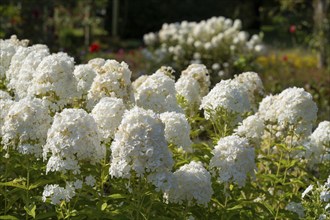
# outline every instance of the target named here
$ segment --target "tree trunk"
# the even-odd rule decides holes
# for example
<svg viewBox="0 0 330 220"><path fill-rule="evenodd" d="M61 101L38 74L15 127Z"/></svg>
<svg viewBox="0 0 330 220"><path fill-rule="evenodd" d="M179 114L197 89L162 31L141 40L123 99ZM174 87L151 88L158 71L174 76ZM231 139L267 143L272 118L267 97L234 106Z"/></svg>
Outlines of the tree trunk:
<svg viewBox="0 0 330 220"><path fill-rule="evenodd" d="M329 17L328 13L329 9L329 2L330 0L314 0L314 32L316 40L317 40L319 53L318 56L319 60L318 61L318 67L321 68L326 68L329 64L329 31Z"/></svg>

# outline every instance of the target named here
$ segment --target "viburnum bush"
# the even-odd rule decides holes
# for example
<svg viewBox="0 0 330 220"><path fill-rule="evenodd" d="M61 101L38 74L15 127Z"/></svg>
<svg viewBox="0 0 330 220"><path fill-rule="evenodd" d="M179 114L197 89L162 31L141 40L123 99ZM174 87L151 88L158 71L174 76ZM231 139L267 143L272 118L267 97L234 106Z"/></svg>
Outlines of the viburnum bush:
<svg viewBox="0 0 330 220"><path fill-rule="evenodd" d="M81 65L74 65L74 59L63 53L50 54L46 45L28 45L26 40L20 41L14 36L9 39L0 40L1 75L0 106L0 219L225 219L328 219L330 215L330 121L324 121L316 125L317 107L311 95L302 88L288 88L278 94L267 94L257 73L245 72L230 79L220 81L211 89L207 67L202 64L190 64L181 74L180 78L175 82L172 67L161 67L153 75L144 75L132 82L130 69L126 63L98 58Z"/></svg>
<svg viewBox="0 0 330 220"><path fill-rule="evenodd" d="M160 65L169 65L180 71L184 69L189 65L195 63L200 64L204 64L207 68L211 76L211 81L213 85L220 81L220 79L232 77L234 73L239 73L253 66L253 62L264 49L260 35L252 35L250 38L248 33L242 30L242 23L240 19L233 20L222 17L214 17L198 22L190 22L184 21L180 23L163 24L162 28L156 33L152 32L144 35L144 42L147 47L144 54L156 67Z"/></svg>

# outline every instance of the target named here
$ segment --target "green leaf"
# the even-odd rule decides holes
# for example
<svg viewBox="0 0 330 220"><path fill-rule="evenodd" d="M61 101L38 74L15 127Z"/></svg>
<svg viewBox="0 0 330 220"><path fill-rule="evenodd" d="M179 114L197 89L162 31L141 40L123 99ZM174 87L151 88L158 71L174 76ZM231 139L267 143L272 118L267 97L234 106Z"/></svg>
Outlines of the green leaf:
<svg viewBox="0 0 330 220"><path fill-rule="evenodd" d="M101 209L103 212L107 207L107 203L106 202L102 204Z"/></svg>
<svg viewBox="0 0 330 220"><path fill-rule="evenodd" d="M1 217L0 215L0 219L3 220L17 220L19 219L14 216L8 215L2 215Z"/></svg>
<svg viewBox="0 0 330 220"><path fill-rule="evenodd" d="M14 180L7 182L0 182L0 186L8 186L22 189L27 190L27 187L26 186L19 183L20 182L24 181L21 179L14 179Z"/></svg>
<svg viewBox="0 0 330 220"><path fill-rule="evenodd" d="M35 204L31 204L27 206L24 206L24 208L27 213L27 214L31 216L35 219L35 217L36 213L35 215L36 205Z"/></svg>
<svg viewBox="0 0 330 220"><path fill-rule="evenodd" d="M113 195L109 195L108 198L115 199L121 199L126 198L126 196L121 194L111 194Z"/></svg>

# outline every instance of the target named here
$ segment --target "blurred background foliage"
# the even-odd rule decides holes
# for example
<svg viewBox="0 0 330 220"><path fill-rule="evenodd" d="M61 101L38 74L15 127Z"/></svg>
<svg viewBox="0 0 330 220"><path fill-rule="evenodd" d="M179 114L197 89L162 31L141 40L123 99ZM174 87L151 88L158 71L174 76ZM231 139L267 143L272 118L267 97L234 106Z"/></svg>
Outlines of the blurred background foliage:
<svg viewBox="0 0 330 220"><path fill-rule="evenodd" d="M135 78L144 73L151 73L150 66L142 55L143 43L142 38L145 33L158 31L164 23L180 22L184 20L197 21L215 16L222 16L234 19L238 18L242 20L244 30L251 34L262 33L267 49L266 53L257 60L257 68L252 70L262 75L267 92L278 92L290 86L298 86L303 87L308 91L312 92L320 107L321 117L330 120L330 69L329 65L330 37L330 0L250 0L243 3L239 0L166 0L141 0L137 1L131 0L0 0L0 38L8 38L14 33L20 38L28 38L32 44L41 43L46 44L52 52L63 51L75 57L76 63L86 62L93 57L113 58L119 60L123 60L129 64Z"/></svg>

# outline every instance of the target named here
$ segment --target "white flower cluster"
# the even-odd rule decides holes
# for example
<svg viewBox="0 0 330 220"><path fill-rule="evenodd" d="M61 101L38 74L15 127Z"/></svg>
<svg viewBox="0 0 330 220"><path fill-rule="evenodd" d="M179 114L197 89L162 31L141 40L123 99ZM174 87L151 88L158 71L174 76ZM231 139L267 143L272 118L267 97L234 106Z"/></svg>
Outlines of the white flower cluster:
<svg viewBox="0 0 330 220"><path fill-rule="evenodd" d="M128 65L124 62L120 63L115 60L95 60L89 64L93 66L94 62L94 67L97 72L96 76L93 80L93 82L87 96L88 102L88 106L91 110L95 106L102 97L114 97L123 99L125 102L133 102L133 96L131 85L131 72L128 67Z"/></svg>
<svg viewBox="0 0 330 220"><path fill-rule="evenodd" d="M155 62L161 63L170 60L170 65L182 70L186 66L192 63L205 63L209 70L213 69L212 74L212 80L219 78L218 75L228 74L234 67L235 63L239 57L244 57L253 60L263 49L260 38L254 34L250 39L247 32L241 31L242 25L240 20L233 20L222 17L213 17L207 20L204 20L198 23L184 21L180 23L164 24L158 33L149 33L144 36L144 41L148 48L146 54Z"/></svg>
<svg viewBox="0 0 330 220"><path fill-rule="evenodd" d="M7 40L0 39L0 49L1 47L0 54L0 80L4 80L6 76L6 71L8 70L11 63L12 58L18 49L22 47L27 47L28 43L28 40L18 40L16 35L12 35L10 39L5 39Z"/></svg>
<svg viewBox="0 0 330 220"><path fill-rule="evenodd" d="M261 102L259 106L258 114L265 122L267 126L268 130L275 133L276 137L282 137L284 134L284 139L287 136L285 132L294 132L294 138L292 134L288 141L292 142L294 145L298 143L303 139L307 137L311 134L313 125L315 123L317 115L317 108L316 104L313 100L312 95L305 91L304 89L300 88L292 87L294 88L289 88L283 91L279 94L274 96L268 96L264 98Z"/></svg>
<svg viewBox="0 0 330 220"><path fill-rule="evenodd" d="M31 86L28 89L28 94L33 95L39 97L43 97L52 102L57 104L60 109L61 109L66 105L72 102L76 94L76 81L73 74L74 68L74 59L70 57L65 53L60 52L48 56L43 59L38 66L33 77Z"/></svg>
<svg viewBox="0 0 330 220"><path fill-rule="evenodd" d="M164 126L159 117L159 116L150 110L145 110L136 106L129 110L127 110L124 114L122 121L115 136L114 140L111 145L111 165L109 170L111 177L116 177L129 178L133 172L139 177L148 175L154 173L163 173L171 170L173 164L173 160L165 139Z"/></svg>
<svg viewBox="0 0 330 220"><path fill-rule="evenodd" d="M189 205L196 203L199 205L206 205L211 199L212 193L213 195L213 190L211 184L211 177L210 173L206 170L200 162L193 161L188 164L181 166L178 170L174 172L174 179L176 184L175 187L170 188L168 192L164 193L164 197L167 202L177 203L181 204L186 201L187 201Z"/></svg>
<svg viewBox="0 0 330 220"><path fill-rule="evenodd" d="M73 73L74 76L77 82L77 87L78 97L79 97L83 98L87 96L87 94L90 89L94 79L96 77L97 73L94 69L91 64L83 64L79 65L76 65L74 70Z"/></svg>
<svg viewBox="0 0 330 220"><path fill-rule="evenodd" d="M321 163L326 160L330 160L330 122L328 121L322 121L324 122L320 122L318 126L312 134L311 134L308 146L306 153L307 158L311 159L312 164L313 163Z"/></svg>
<svg viewBox="0 0 330 220"><path fill-rule="evenodd" d="M53 123L47 134L47 142L43 149L43 155L45 160L48 156L49 151L52 154L48 161L46 172L53 171L62 171L71 170L75 173L79 173L80 171L79 161L87 160L93 163L100 161L105 155L105 149L100 144L100 139L96 122L93 120L95 119L82 109L65 109L60 113L56 113Z"/></svg>
<svg viewBox="0 0 330 220"><path fill-rule="evenodd" d="M228 80L223 80L216 84L214 88L203 98L200 108L204 110L205 118L209 120L210 116L208 110L215 110L219 107L221 107L227 111L227 112L236 113L238 114L238 118L243 114L251 111L251 105L249 99L249 94L245 87L240 83L230 79Z"/></svg>
<svg viewBox="0 0 330 220"><path fill-rule="evenodd" d="M2 126L2 143L4 144L4 148L7 149L9 146L23 154L32 154L37 157L41 157L43 145L46 143L47 131L50 128L52 120L51 116L48 113L48 106L40 99L27 97L11 104L8 110Z"/></svg>
<svg viewBox="0 0 330 220"><path fill-rule="evenodd" d="M192 142L190 138L190 126L185 115L181 113L171 112L166 112L161 114L160 113L160 118L165 125L165 137L168 142L173 144L177 147L182 149L187 152L191 152L192 150L191 146Z"/></svg>
<svg viewBox="0 0 330 220"><path fill-rule="evenodd" d="M198 107L200 104L202 96L203 98L209 91L210 83L210 79L208 73L208 71L204 65L200 64L191 64L183 71L182 72L180 77L176 83L175 88L178 94L184 97L185 99L191 107L192 108Z"/></svg>
<svg viewBox="0 0 330 220"><path fill-rule="evenodd" d="M23 49L24 53L16 53L11 64L10 68L7 73L7 80L9 80L7 87L14 91L17 98L23 98L27 95L28 89L30 86L37 67L44 58L49 55L49 48L45 45L34 45ZM26 56L22 57L21 55L25 55L26 51Z"/></svg>
<svg viewBox="0 0 330 220"><path fill-rule="evenodd" d="M163 71L157 71L157 72L147 77L140 85L136 87L135 95L135 99L136 105L142 107L146 109L150 109L157 113L168 112L166 111L184 112L179 106L176 99L175 81L169 77L170 76L165 75Z"/></svg>
<svg viewBox="0 0 330 220"><path fill-rule="evenodd" d="M117 98L105 97L104 97L96 104L91 113L98 127L101 137L104 142L110 142L114 137L114 135L118 128L122 119L125 109L126 109L122 99Z"/></svg>
<svg viewBox="0 0 330 220"><path fill-rule="evenodd" d="M235 134L241 137L245 137L247 139L252 143L257 146L259 145L262 139L264 132L265 127L264 122L263 120L256 115L251 115L243 120L237 128L236 130L235 128Z"/></svg>
<svg viewBox="0 0 330 220"><path fill-rule="evenodd" d="M320 207L324 208L324 213L319 216L319 219L327 219L328 216L329 218L330 202L330 175L329 175L326 181L323 185L318 182L317 181L317 186L311 185L308 186L303 193L301 197L306 207L311 203L317 203Z"/></svg>
<svg viewBox="0 0 330 220"><path fill-rule="evenodd" d="M75 195L75 188L70 184L72 183L67 183L65 189L64 187L60 187L58 184L46 185L44 188L44 190L42 195L42 199L45 203L48 197L51 201L50 200L51 204L56 205L60 204L63 201L69 202Z"/></svg>
<svg viewBox="0 0 330 220"><path fill-rule="evenodd" d="M235 76L234 80L238 82L245 87L248 92L249 96L250 103L256 107L257 105L256 101L257 102L256 98L258 95L260 96L264 94L264 89L263 84L258 74L254 72L245 72Z"/></svg>
<svg viewBox="0 0 330 220"><path fill-rule="evenodd" d="M1 111L0 112L0 135L2 135L2 129L1 129L4 123L4 120L11 106L15 103L11 98L9 94L0 90L0 107Z"/></svg>
<svg viewBox="0 0 330 220"><path fill-rule="evenodd" d="M285 207L286 210L296 213L299 217L300 218L304 218L305 214L304 212L305 212L304 208L301 203L291 202Z"/></svg>
<svg viewBox="0 0 330 220"><path fill-rule="evenodd" d="M217 144L212 151L213 156L210 161L210 167L215 168L218 172L218 180L225 183L234 182L241 187L245 185L246 181L248 175L254 177L254 172L256 168L255 161L255 152L254 148L250 146L247 139L243 138L234 135L225 137L219 140Z"/></svg>

